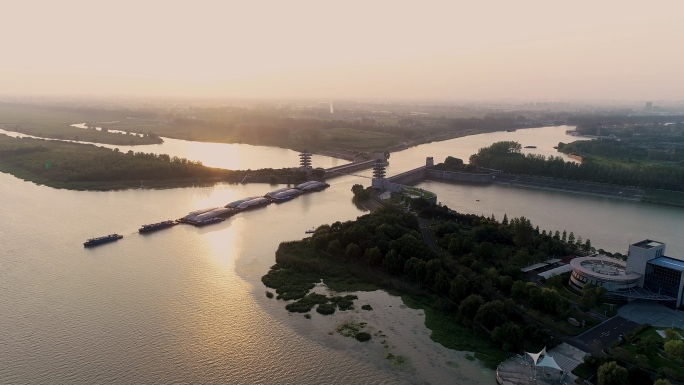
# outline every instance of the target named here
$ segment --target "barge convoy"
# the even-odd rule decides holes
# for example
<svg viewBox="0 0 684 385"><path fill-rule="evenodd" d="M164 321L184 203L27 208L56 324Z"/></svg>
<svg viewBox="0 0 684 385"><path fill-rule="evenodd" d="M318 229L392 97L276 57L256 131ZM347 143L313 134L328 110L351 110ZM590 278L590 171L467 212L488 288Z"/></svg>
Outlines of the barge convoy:
<svg viewBox="0 0 684 385"><path fill-rule="evenodd" d="M197 226L201 226L221 222L226 218L241 212L254 209L274 203L280 203L288 201L307 192L320 191L330 186L329 184L317 181L309 181L299 184L293 188L287 187L278 189L270 192L262 196L253 196L234 201L222 207L207 208L194 211L179 219L178 222L191 224Z"/></svg>
<svg viewBox="0 0 684 385"><path fill-rule="evenodd" d="M180 223L187 223L198 227L223 222L226 218L241 212L258 208L273 203L278 203L288 201L298 196L310 192L321 191L331 185L324 182L314 181L309 181L300 184L292 188L281 188L270 192L262 196L254 196L241 199L230 203L222 207L207 208L194 211L177 220L168 220L156 223L144 225L138 229L138 233L146 233L155 231L174 226ZM115 234L111 234L106 236L88 239L84 244L84 247L88 247L111 242L121 239L123 235Z"/></svg>

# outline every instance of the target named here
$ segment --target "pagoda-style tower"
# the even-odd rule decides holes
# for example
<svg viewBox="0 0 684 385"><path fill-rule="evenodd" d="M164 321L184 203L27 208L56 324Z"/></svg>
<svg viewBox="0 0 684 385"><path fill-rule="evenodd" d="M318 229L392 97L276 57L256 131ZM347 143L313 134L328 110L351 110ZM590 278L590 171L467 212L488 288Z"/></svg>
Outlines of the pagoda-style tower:
<svg viewBox="0 0 684 385"><path fill-rule="evenodd" d="M385 169L385 165L383 161L378 159L378 161L377 159L373 168L373 177L376 179L382 179L385 177L386 173Z"/></svg>
<svg viewBox="0 0 684 385"><path fill-rule="evenodd" d="M311 156L313 155L307 150L302 151L299 156L300 158L300 168L301 168L306 171L306 170L310 170L312 167Z"/></svg>

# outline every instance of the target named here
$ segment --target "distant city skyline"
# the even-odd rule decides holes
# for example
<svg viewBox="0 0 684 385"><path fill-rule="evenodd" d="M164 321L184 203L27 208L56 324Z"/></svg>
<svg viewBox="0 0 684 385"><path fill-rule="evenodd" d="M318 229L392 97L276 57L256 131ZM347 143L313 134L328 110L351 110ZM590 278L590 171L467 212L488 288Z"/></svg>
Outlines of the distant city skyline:
<svg viewBox="0 0 684 385"><path fill-rule="evenodd" d="M680 1L663 1L648 5L640 1L605 1L597 3L560 3L532 0L512 2L439 2L401 3L386 1L336 4L308 1L263 3L205 1L180 3L159 1L100 3L67 0L60 3L5 1L0 19L0 37L3 43L3 58L0 62L0 94L70 94L252 98L318 98L325 100L344 98L434 100L630 100L639 101L684 100L684 53L677 44L684 40L683 5Z"/></svg>

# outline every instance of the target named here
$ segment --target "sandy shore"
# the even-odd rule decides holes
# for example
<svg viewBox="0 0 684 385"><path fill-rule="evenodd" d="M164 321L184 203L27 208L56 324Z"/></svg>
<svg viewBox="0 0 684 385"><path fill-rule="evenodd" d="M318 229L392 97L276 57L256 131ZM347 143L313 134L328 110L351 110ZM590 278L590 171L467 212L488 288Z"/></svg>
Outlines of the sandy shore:
<svg viewBox="0 0 684 385"><path fill-rule="evenodd" d="M353 302L355 309L347 311L337 311L332 315L321 315L312 309L309 320L301 313L288 313L285 307L285 302L266 298L261 291L254 295L275 318L284 319L300 334L332 349L341 350L358 360L370 363L396 376L398 382L413 384L482 384L490 385L496 382L494 371L485 368L477 361L472 359L472 353L448 349L430 339L430 330L425 326L423 310L411 309L404 305L401 298L390 295L384 291L344 293L334 293L321 283L312 290L320 294L333 295L355 294L359 298ZM355 338L342 335L339 329L345 325L349 325L371 334L372 340L365 342L358 342ZM362 305L372 305L372 310L362 310Z"/></svg>

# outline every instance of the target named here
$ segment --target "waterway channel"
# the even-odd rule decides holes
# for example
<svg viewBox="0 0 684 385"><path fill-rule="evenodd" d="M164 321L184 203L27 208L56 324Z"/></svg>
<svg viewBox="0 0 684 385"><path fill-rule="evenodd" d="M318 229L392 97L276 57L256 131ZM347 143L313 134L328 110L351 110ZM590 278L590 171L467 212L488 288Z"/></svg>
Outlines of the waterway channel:
<svg viewBox="0 0 684 385"><path fill-rule="evenodd" d="M245 196L260 195L275 187L263 184L219 185L213 187L105 192L85 192L61 190L36 185L3 173L0 177L0 205L3 215L0 231L0 383L18 384L85 383L157 384L178 383L272 384L334 383L440 383L433 365L417 360L404 366L391 365L377 350L378 345L360 345L356 341L327 333L326 324L309 323L300 315L288 315L282 303L267 299L260 278L274 262L274 252L281 241L302 239L305 230L320 224L353 219L365 211L352 203L350 188L354 183L369 184L369 179L352 175L332 179L330 189L298 197L292 201L241 214L213 226L198 228L183 225L143 236L136 231L141 224L179 217L195 209L220 205ZM684 221L684 209L551 191L498 186L464 186L427 181L419 185L437 193L440 201L460 211L503 217L524 215L542 228L572 231L600 248L623 252L628 241L648 237L668 243L668 254L682 259L681 225ZM500 140L518 140L524 145L536 145L540 154L561 141L570 141L563 127L532 129L550 136L546 139L529 140L530 130L480 135L421 145L391 155L388 175L423 165L427 155L439 162L448 154L466 159L479 148ZM493 374L457 352L444 352L435 343L441 361L436 365L458 384L492 384ZM81 247L86 238L115 232L124 234L123 240L91 249ZM183 156L209 164L206 143L196 143L202 149L195 158L186 153L168 151L170 156ZM427 331L415 326L411 335L418 341ZM402 350L400 342L389 341L391 349ZM214 157L229 156L221 149Z"/></svg>

